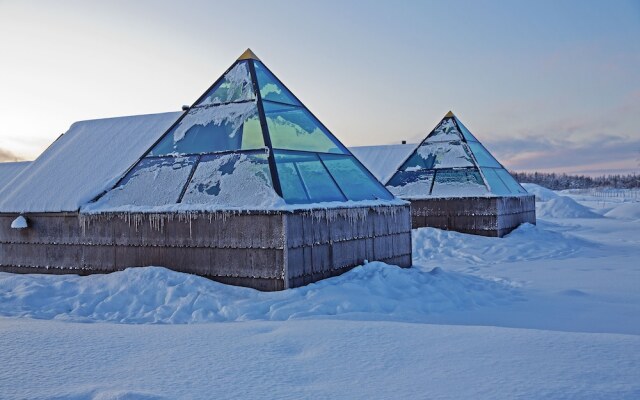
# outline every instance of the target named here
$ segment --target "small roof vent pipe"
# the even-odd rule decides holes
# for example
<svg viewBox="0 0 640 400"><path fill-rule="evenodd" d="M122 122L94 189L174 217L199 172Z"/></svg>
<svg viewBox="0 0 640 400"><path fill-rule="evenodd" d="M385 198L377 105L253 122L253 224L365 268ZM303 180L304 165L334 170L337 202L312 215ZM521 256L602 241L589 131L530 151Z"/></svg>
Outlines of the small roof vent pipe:
<svg viewBox="0 0 640 400"><path fill-rule="evenodd" d="M182 111L187 111L190 107L187 105L182 105Z"/></svg>
<svg viewBox="0 0 640 400"><path fill-rule="evenodd" d="M401 144L404 144L402 145L407 144L407 141L406 140L402 140Z"/></svg>

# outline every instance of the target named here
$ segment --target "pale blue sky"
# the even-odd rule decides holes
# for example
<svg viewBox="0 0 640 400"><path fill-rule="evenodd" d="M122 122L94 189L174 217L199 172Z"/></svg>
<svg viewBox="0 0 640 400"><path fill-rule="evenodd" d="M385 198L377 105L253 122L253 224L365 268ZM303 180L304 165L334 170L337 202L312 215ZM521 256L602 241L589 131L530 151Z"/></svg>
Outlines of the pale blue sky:
<svg viewBox="0 0 640 400"><path fill-rule="evenodd" d="M424 137L450 108L507 167L520 170L640 172L640 0L628 1L284 1L108 1L0 1L0 158L34 158L75 120L178 110L182 104L190 104L249 46L271 69L346 145L385 144Z"/></svg>

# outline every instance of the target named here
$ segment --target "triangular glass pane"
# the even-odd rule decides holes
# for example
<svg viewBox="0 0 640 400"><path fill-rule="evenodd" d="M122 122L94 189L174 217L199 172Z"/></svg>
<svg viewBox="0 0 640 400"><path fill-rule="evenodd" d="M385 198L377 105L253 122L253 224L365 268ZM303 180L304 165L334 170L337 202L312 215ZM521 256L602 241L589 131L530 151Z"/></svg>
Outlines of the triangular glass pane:
<svg viewBox="0 0 640 400"><path fill-rule="evenodd" d="M502 168L499 162L485 149L483 145L478 142L469 142L468 145L470 148L478 163L480 167Z"/></svg>
<svg viewBox="0 0 640 400"><path fill-rule="evenodd" d="M265 101L263 105L271 142L274 149L281 149L317 152L348 154L348 151L304 108L273 103Z"/></svg>
<svg viewBox="0 0 640 400"><path fill-rule="evenodd" d="M256 208L272 206L283 200L276 194L272 186L271 177L266 153L233 153L235 154L206 155L201 158L183 198L181 203L196 204L207 204L232 207L241 207Z"/></svg>
<svg viewBox="0 0 640 400"><path fill-rule="evenodd" d="M444 118L432 132L428 136L425 142L438 142L443 141L462 140L463 138L462 133L460 133L453 120L453 118Z"/></svg>
<svg viewBox="0 0 640 400"><path fill-rule="evenodd" d="M246 102L244 103L233 103L209 107L202 107L192 108L184 118L153 148L150 155L155 156L171 154L195 154L219 152L224 151L258 149L264 147L264 142L256 102Z"/></svg>
<svg viewBox="0 0 640 400"><path fill-rule="evenodd" d="M268 69L260 62L254 59L254 63L258 85L262 99L267 100L290 104L292 105L301 106L300 102L296 100L296 99L276 77L268 71Z"/></svg>
<svg viewBox="0 0 640 400"><path fill-rule="evenodd" d="M471 134L471 133L457 117L455 117L455 120L460 129L461 132L465 139L469 142L478 142L474 135Z"/></svg>
<svg viewBox="0 0 640 400"><path fill-rule="evenodd" d="M354 157L349 155L319 154L322 161L348 200L358 201L361 200L374 200L379 199L390 200L394 197L369 173L365 169Z"/></svg>
<svg viewBox="0 0 640 400"><path fill-rule="evenodd" d="M241 61L228 71L215 87L212 88L196 106L253 100L255 96L247 61Z"/></svg>

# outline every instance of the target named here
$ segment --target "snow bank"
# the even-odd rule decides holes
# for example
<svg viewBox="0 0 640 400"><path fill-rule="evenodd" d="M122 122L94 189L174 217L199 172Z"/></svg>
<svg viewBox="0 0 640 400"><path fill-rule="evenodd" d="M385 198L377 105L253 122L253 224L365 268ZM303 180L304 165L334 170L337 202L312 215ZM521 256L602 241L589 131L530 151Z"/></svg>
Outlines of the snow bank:
<svg viewBox="0 0 640 400"><path fill-rule="evenodd" d="M424 321L426 316L484 306L509 304L520 299L519 289L506 282L482 278L454 272L446 272L438 268L426 272L415 268L405 269L377 262L373 262L342 275L300 288L279 292L265 293L246 288L225 285L197 276L181 273L158 267L134 268L106 275L94 275L83 277L72 275L28 275L0 274L0 315L84 322L106 321L120 323L143 324L147 323L178 324L223 321L271 320L286 320L313 317L347 317L351 319L416 321Z"/></svg>
<svg viewBox="0 0 640 400"><path fill-rule="evenodd" d="M531 183L522 183L521 185L526 189L528 193L536 195L535 196L536 201L540 202L544 202L560 197L557 193L551 190L539 185Z"/></svg>
<svg viewBox="0 0 640 400"><path fill-rule="evenodd" d="M596 245L587 241L558 232L547 230L540 226L525 223L503 238L496 238L465 234L453 231L446 231L434 228L421 228L412 230L412 242L414 263L429 260L436 260L442 263L458 263L462 261L469 264L492 265L510 262L565 258L586 248L592 248Z"/></svg>
<svg viewBox="0 0 640 400"><path fill-rule="evenodd" d="M632 202L630 203L624 203L614 208L606 213L605 216L614 218L623 219L630 219L635 220L640 219L640 202Z"/></svg>
<svg viewBox="0 0 640 400"><path fill-rule="evenodd" d="M569 197L565 196L559 196L550 200L540 204L536 211L538 217L547 218L598 218L602 216L592 211L588 208L578 203Z"/></svg>

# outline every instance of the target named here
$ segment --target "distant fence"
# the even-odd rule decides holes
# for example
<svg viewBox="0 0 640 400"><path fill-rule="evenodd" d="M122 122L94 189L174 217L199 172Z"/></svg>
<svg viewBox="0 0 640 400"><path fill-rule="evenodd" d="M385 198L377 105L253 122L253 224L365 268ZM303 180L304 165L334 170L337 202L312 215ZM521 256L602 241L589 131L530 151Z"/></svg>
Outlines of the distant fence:
<svg viewBox="0 0 640 400"><path fill-rule="evenodd" d="M586 189L570 189L563 191L570 194L583 195L587 195L592 196L597 198L608 199L618 199L630 201L640 201L640 189L628 189L606 188L590 188Z"/></svg>

